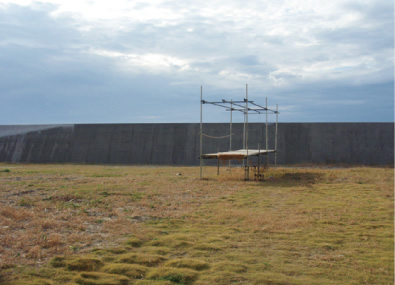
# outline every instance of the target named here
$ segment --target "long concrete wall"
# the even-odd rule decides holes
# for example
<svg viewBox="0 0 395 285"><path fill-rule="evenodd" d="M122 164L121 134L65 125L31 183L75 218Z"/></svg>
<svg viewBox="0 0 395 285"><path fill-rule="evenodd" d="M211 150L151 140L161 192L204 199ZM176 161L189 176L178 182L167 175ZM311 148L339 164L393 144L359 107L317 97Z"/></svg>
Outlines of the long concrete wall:
<svg viewBox="0 0 395 285"><path fill-rule="evenodd" d="M199 165L199 124L76 124L74 125L50 125L0 126L0 162L60 163L121 164L155 164L178 165ZM330 163L376 165L394 165L394 123L279 123L278 128L278 149L277 164L320 163ZM265 124L251 123L249 127L249 137L248 142L249 148L266 148L265 129ZM204 153L229 150L229 138L215 139L204 137L203 144ZM209 136L223 136L229 134L229 124L204 124L203 132ZM243 124L233 124L233 132L232 149L242 149ZM269 149L274 149L274 140L275 126L270 124L268 133Z"/></svg>

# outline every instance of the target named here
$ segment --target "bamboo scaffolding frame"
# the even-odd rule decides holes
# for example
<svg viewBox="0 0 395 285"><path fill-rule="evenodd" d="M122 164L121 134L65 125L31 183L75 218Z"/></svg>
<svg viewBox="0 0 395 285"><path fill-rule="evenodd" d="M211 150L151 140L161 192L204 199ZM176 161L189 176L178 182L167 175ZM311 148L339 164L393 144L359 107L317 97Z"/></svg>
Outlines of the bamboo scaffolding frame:
<svg viewBox="0 0 395 285"><path fill-rule="evenodd" d="M275 153L275 165L277 165L277 147L278 113L278 105L276 105L276 110L270 109L268 107L268 102L266 96L266 106L262 106L248 99L248 86L246 83L245 95L245 99L241 101L226 100L222 98L222 101L209 101L203 100L203 87L200 88L200 158L200 179L203 179L203 161L204 157L203 152L203 136L210 138L222 138L229 137L229 151L232 151L232 137L233 111L242 112L244 117L243 134L243 147L246 151L245 159L243 159L243 167L245 167L245 180L249 180L249 175L248 130L248 114L266 114L265 132L266 148L266 154L273 152ZM203 133L203 104L209 104L220 107L225 108L226 111L230 111L230 120L229 135L217 137L209 136ZM268 113L276 114L275 143L275 151L269 151L268 146ZM217 175L219 175L219 156L217 159ZM259 157L258 159L258 175L259 173ZM231 163L229 158L229 168L231 168ZM268 158L266 158L266 167L268 163ZM259 150L258 157L262 154ZM253 107L249 107L250 103ZM260 150L259 144L258 147Z"/></svg>

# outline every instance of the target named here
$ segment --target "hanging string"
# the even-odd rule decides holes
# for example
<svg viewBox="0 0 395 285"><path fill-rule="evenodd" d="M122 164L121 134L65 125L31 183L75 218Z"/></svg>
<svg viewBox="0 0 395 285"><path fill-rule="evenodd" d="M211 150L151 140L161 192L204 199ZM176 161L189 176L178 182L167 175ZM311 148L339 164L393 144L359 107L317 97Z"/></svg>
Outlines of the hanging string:
<svg viewBox="0 0 395 285"><path fill-rule="evenodd" d="M211 136L204 134L202 134L202 136L215 139L221 139L230 137L231 135L220 136L216 137L218 136ZM232 135L234 135L233 133Z"/></svg>

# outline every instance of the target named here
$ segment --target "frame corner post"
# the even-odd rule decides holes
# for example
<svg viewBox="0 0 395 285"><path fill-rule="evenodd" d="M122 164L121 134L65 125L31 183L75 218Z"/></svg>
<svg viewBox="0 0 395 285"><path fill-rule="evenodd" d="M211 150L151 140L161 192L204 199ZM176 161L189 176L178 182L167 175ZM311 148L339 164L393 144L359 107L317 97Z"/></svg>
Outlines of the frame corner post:
<svg viewBox="0 0 395 285"><path fill-rule="evenodd" d="M277 151L278 135L278 103L276 106L276 117L275 134L275 165L277 168Z"/></svg>
<svg viewBox="0 0 395 285"><path fill-rule="evenodd" d="M204 178L203 177L203 160L202 156L203 144L202 146L203 141L202 136L203 136L202 129L202 107L203 103L202 96L202 86L200 86L200 154L199 158L200 164L200 179Z"/></svg>

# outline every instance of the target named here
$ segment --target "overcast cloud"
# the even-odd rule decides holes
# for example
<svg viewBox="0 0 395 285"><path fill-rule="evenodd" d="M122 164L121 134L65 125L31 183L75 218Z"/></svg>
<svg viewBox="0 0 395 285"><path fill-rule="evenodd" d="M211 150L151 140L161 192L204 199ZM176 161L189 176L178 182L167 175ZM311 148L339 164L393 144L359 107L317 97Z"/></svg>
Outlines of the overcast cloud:
<svg viewBox="0 0 395 285"><path fill-rule="evenodd" d="M199 122L200 84L205 100L230 99L242 99L248 83L250 99L263 104L267 95L270 107L279 104L281 122L361 122L394 121L394 4L392 0L325 0L219 1L132 1L114 0L110 1L12 0L0 0L0 124L184 122ZM205 107L204 121L228 121L228 114L220 109Z"/></svg>

